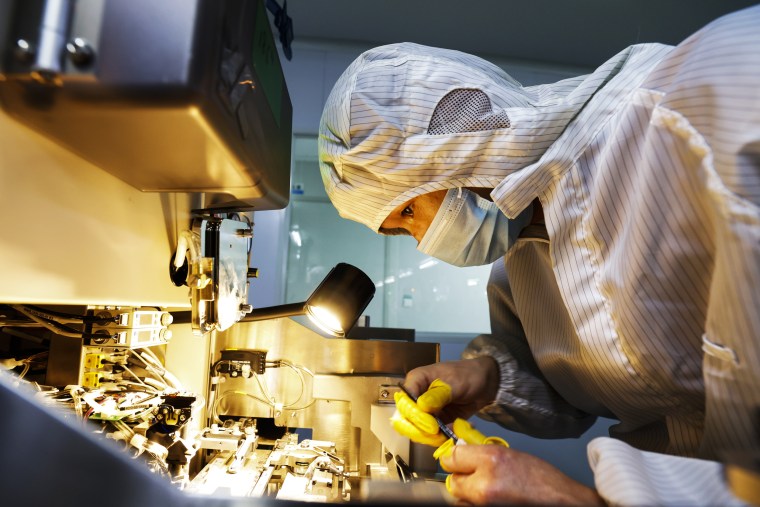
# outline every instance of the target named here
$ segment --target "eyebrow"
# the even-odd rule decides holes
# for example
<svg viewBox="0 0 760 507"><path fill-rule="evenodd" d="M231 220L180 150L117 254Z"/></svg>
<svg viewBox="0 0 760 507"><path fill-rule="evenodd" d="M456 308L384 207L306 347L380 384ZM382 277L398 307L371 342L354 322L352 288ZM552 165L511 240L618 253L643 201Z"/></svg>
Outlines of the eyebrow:
<svg viewBox="0 0 760 507"><path fill-rule="evenodd" d="M381 227L378 231L380 234L392 236L396 236L400 235L411 236L412 234L407 230L403 228L385 228Z"/></svg>

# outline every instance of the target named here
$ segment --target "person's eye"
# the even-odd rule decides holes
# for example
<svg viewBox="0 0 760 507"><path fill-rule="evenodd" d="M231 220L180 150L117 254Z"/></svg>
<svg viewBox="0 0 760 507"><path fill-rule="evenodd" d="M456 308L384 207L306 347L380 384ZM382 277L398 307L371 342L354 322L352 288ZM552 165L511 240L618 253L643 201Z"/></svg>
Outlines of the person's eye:
<svg viewBox="0 0 760 507"><path fill-rule="evenodd" d="M414 214L411 206L407 206L402 210L401 215L403 217L413 217Z"/></svg>

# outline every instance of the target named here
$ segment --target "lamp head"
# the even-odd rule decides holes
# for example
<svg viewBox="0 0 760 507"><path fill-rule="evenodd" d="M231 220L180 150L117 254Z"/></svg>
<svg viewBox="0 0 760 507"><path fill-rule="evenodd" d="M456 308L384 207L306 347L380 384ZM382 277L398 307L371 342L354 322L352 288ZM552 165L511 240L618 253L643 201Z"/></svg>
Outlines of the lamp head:
<svg viewBox="0 0 760 507"><path fill-rule="evenodd" d="M375 285L365 273L354 266L344 263L338 263L328 274L307 300L304 307L305 312L312 321L323 330L337 337L345 337L366 308L373 297L375 292Z"/></svg>

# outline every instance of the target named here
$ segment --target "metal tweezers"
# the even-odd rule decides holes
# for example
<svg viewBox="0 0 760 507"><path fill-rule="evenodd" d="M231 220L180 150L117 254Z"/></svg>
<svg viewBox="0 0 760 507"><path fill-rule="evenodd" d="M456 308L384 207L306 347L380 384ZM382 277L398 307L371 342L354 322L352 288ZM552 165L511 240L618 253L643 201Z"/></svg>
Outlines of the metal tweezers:
<svg viewBox="0 0 760 507"><path fill-rule="evenodd" d="M441 419L434 415L430 414L433 417L441 431L444 435L452 439L455 444L458 440L458 438L451 428L444 424ZM414 395L407 390L402 383L398 383L398 387L406 394L416 403L418 397Z"/></svg>

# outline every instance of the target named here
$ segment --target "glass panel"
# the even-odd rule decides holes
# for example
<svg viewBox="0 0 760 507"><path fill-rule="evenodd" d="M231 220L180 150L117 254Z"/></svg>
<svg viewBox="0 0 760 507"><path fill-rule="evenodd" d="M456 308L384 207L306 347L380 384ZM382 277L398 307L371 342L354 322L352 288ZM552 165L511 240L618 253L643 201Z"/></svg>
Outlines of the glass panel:
<svg viewBox="0 0 760 507"><path fill-rule="evenodd" d="M394 237L387 238L386 275L384 281L386 304L386 327L412 328L421 331L456 333L486 333L490 331L486 293L486 288L491 266L464 268L455 267L421 253L416 248L416 240L410 237Z"/></svg>
<svg viewBox="0 0 760 507"><path fill-rule="evenodd" d="M329 202L314 202L299 200L294 197L291 202L291 217L286 284L286 301L293 302L305 301L314 289L334 266L340 262L344 262L354 265L366 273L377 284L383 280L385 271L384 238L372 232L363 225L340 218L334 207ZM370 325L383 326L383 293L379 289L365 313L370 316Z"/></svg>
<svg viewBox="0 0 760 507"><path fill-rule="evenodd" d="M328 199L323 187L317 159L316 139L311 137L295 137L294 148L286 291L286 302L303 301L336 263L345 261L365 271L376 284L377 292L366 312L370 317L370 326L411 328L421 332L465 333L483 333L489 331L488 310L486 288L490 267L457 268L431 258L416 251L416 242L413 238L396 236L387 237L376 234L362 224L341 218Z"/></svg>

